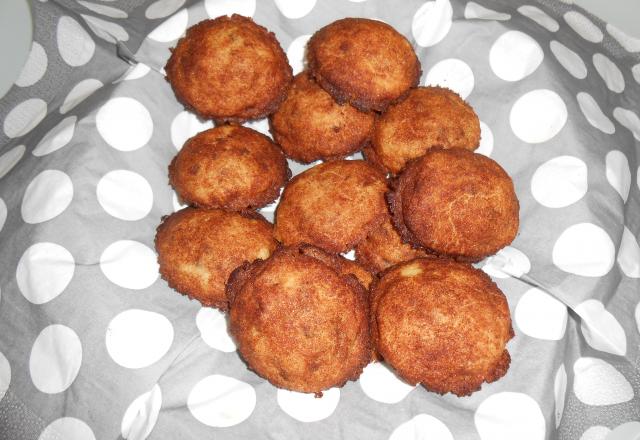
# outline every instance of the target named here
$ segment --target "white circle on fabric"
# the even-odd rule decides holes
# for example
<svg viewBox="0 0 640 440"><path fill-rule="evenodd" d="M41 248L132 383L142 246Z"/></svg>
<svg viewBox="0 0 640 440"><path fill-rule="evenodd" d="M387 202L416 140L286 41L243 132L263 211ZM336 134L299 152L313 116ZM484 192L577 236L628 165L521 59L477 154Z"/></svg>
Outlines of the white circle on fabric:
<svg viewBox="0 0 640 440"><path fill-rule="evenodd" d="M174 41L181 37L185 33L187 26L189 17L188 14L187 9L182 9L167 19L152 31L148 36L149 39L162 43L166 43Z"/></svg>
<svg viewBox="0 0 640 440"><path fill-rule="evenodd" d="M50 154L66 146L71 140L75 132L77 116L68 116L47 132L32 152L33 156L40 157Z"/></svg>
<svg viewBox="0 0 640 440"><path fill-rule="evenodd" d="M286 52L289 63L291 66L293 71L293 75L296 75L304 70L304 66L305 50L307 43L311 37L311 34L306 34L298 37L293 40L290 44Z"/></svg>
<svg viewBox="0 0 640 440"><path fill-rule="evenodd" d="M134 221L139 220L147 216L151 210L153 205L153 193L152 188L146 179L139 174L128 170L114 170L104 175L97 184L96 193L98 201L105 211L109 214L119 219L129 221Z"/></svg>
<svg viewBox="0 0 640 440"><path fill-rule="evenodd" d="M65 325L53 324L43 329L39 334L33 344L29 360L29 369L32 382L39 391L50 394L63 392L73 383L80 369L82 361L82 346L80 340L75 332Z"/></svg>
<svg viewBox="0 0 640 440"><path fill-rule="evenodd" d="M66 114L104 85L102 82L96 79L89 78L81 81L73 87L65 98L59 110L61 114Z"/></svg>
<svg viewBox="0 0 640 440"><path fill-rule="evenodd" d="M129 97L117 97L109 100L100 108L96 116L96 126L101 137L112 147L121 151L132 151L140 148L147 144L153 133L153 122L150 114L146 107L136 100Z"/></svg>
<svg viewBox="0 0 640 440"><path fill-rule="evenodd" d="M634 278L640 278L640 246L637 239L629 229L624 225L620 246L618 252L617 261L622 271L627 277Z"/></svg>
<svg viewBox="0 0 640 440"><path fill-rule="evenodd" d="M567 24L579 35L586 40L593 43L600 43L603 39L604 36L602 32L591 20L581 13L574 10L572 10L565 13L563 17Z"/></svg>
<svg viewBox="0 0 640 440"><path fill-rule="evenodd" d="M335 411L340 399L340 390L337 388L333 388L323 391L322 398L317 398L312 394L307 394L281 389L277 389L277 402L280 408L291 417L301 422L309 423L319 421L328 418Z"/></svg>
<svg viewBox="0 0 640 440"><path fill-rule="evenodd" d="M60 245L48 242L41 242L32 245L23 253L18 263L16 273L16 280L19 290L26 299L34 304L44 304L55 298L63 292L72 280L75 269L75 261L72 255L67 249Z"/></svg>
<svg viewBox="0 0 640 440"><path fill-rule="evenodd" d="M515 312L515 320L519 329L528 336L538 339L547 340L559 340L563 338L566 330L568 315L567 307L561 302L552 296L537 288L531 288L519 299Z"/></svg>
<svg viewBox="0 0 640 440"><path fill-rule="evenodd" d="M619 29L612 24L608 23L606 27L607 32L627 51L633 53L640 52L640 39L632 37L625 32Z"/></svg>
<svg viewBox="0 0 640 440"><path fill-rule="evenodd" d="M105 340L107 351L114 362L123 367L131 369L144 368L157 362L168 352L172 344L174 336L174 330L172 324L164 315L155 312L137 309L129 309L118 314L111 320L107 327Z"/></svg>
<svg viewBox="0 0 640 440"><path fill-rule="evenodd" d="M177 150L181 150L184 144L188 139L205 130L213 128L213 122L201 120L194 114L188 111L183 111L176 115L171 124L170 130L172 143Z"/></svg>
<svg viewBox="0 0 640 440"><path fill-rule="evenodd" d="M630 110L619 107L616 107L613 112L613 116L619 123L632 132L633 135L636 140L640 141L640 119L637 114Z"/></svg>
<svg viewBox="0 0 640 440"><path fill-rule="evenodd" d="M158 277L158 265L155 252L145 245L139 242L131 240L119 240L109 245L103 252L100 258L100 267L105 276L112 282L117 285L124 288L137 290L144 289L152 285Z"/></svg>
<svg viewBox="0 0 640 440"><path fill-rule="evenodd" d="M139 62L129 70L123 78L124 82L125 81L135 80L143 77L151 71L150 67L143 63Z"/></svg>
<svg viewBox="0 0 640 440"><path fill-rule="evenodd" d="M625 154L618 150L613 150L606 154L606 177L611 186L615 189L622 198L623 202L627 201L631 185L631 173L628 160Z"/></svg>
<svg viewBox="0 0 640 440"><path fill-rule="evenodd" d="M45 75L48 64L48 59L45 51L42 45L34 41L32 44L30 52L26 62L15 84L20 87L27 87L35 84Z"/></svg>
<svg viewBox="0 0 640 440"><path fill-rule="evenodd" d="M466 5L464 11L464 18L468 20L476 19L505 21L510 19L511 15L507 13L500 12L490 9L472 1L468 1Z"/></svg>
<svg viewBox="0 0 640 440"><path fill-rule="evenodd" d="M494 144L494 137L493 133L491 129L487 124L480 120L480 127L481 135L479 147L475 151L476 153L484 155L490 157L493 150Z"/></svg>
<svg viewBox="0 0 640 440"><path fill-rule="evenodd" d="M510 246L507 246L500 250L494 255L487 258L484 262L482 269L484 272L493 277L506 279L512 276L518 278L529 272L531 268L531 264L528 258L522 251Z"/></svg>
<svg viewBox="0 0 640 440"><path fill-rule="evenodd" d="M64 212L71 202L73 198L74 190L72 182L69 176L64 172L57 170L45 170L40 173L28 184L22 201L21 210L22 217L25 222L31 224L41 223L52 219Z"/></svg>
<svg viewBox="0 0 640 440"><path fill-rule="evenodd" d="M417 44L422 47L429 47L434 45L443 40L449 31L452 25L453 10L449 0L426 1L415 13L412 20L412 34Z"/></svg>
<svg viewBox="0 0 640 440"><path fill-rule="evenodd" d="M0 401L2 400L11 383L11 368L10 364L8 360L2 352L0 352Z"/></svg>
<svg viewBox="0 0 640 440"><path fill-rule="evenodd" d="M203 307L198 312L196 318L196 325L204 342L209 346L215 349L228 353L236 351L236 346L233 340L228 333L226 318L225 314L218 309Z"/></svg>
<svg viewBox="0 0 640 440"><path fill-rule="evenodd" d="M152 20L155 19L164 18L174 13L183 6L186 0L157 0L149 5L145 11L145 17Z"/></svg>
<svg viewBox="0 0 640 440"><path fill-rule="evenodd" d="M382 362L373 362L365 367L359 379L359 384L364 393L370 398L381 403L394 404L403 400L416 387L406 383L398 378L392 370Z"/></svg>
<svg viewBox="0 0 640 440"><path fill-rule="evenodd" d="M632 67L632 75L635 80L639 85L640 83L640 64L637 64Z"/></svg>
<svg viewBox="0 0 640 440"><path fill-rule="evenodd" d="M242 125L256 131L268 137L273 140L269 127L269 122L268 118L263 118L257 120L246 122Z"/></svg>
<svg viewBox="0 0 640 440"><path fill-rule="evenodd" d="M314 7L317 0L274 0L277 7L284 16L289 19L298 19L303 17L309 14Z"/></svg>
<svg viewBox="0 0 640 440"><path fill-rule="evenodd" d="M572 156L559 156L548 161L538 167L534 173L531 182L531 191L533 196L541 205L551 208L560 208L565 207L577 202L587 193L588 187L588 173L587 166L582 160Z"/></svg>
<svg viewBox="0 0 640 440"><path fill-rule="evenodd" d="M568 115L566 105L560 96L556 93L550 90L544 89L538 89L526 93L516 100L510 112L510 125L515 135L524 142L535 144L545 142L557 135L564 126L567 120Z"/></svg>
<svg viewBox="0 0 640 440"><path fill-rule="evenodd" d="M448 88L459 94L462 99L466 99L474 88L475 79L472 71L468 64L459 59L451 58L440 61L431 68L427 74L425 80L425 86L439 86Z"/></svg>
<svg viewBox="0 0 640 440"><path fill-rule="evenodd" d="M8 213L6 204L2 198L0 198L0 232L1 232L5 224Z"/></svg>
<svg viewBox="0 0 640 440"><path fill-rule="evenodd" d="M153 429L157 421L162 403L162 393L160 388L156 383L150 391L143 394L134 399L126 410L121 423L121 431L122 437L126 440L143 440L147 438Z"/></svg>
<svg viewBox="0 0 640 440"><path fill-rule="evenodd" d="M585 430L581 436L579 440L606 440L607 435L612 431L608 428L600 425L595 425L597 426L592 426Z"/></svg>
<svg viewBox="0 0 640 440"><path fill-rule="evenodd" d="M602 302L595 299L589 299L579 304L574 309L581 319L581 331L587 342L594 349L617 355L623 356L626 354L627 344L625 331L615 317L610 312L606 310Z"/></svg>
<svg viewBox="0 0 640 440"><path fill-rule="evenodd" d="M100 18L88 15L81 14L82 17L93 32L99 37L108 42L116 44L120 41L129 41L129 33L120 25L110 21L104 20Z"/></svg>
<svg viewBox="0 0 640 440"><path fill-rule="evenodd" d="M38 440L58 440L62 439L67 440L95 440L95 436L91 428L83 421L77 418L71 417L63 417L55 420L48 425L47 425L38 438Z"/></svg>
<svg viewBox="0 0 640 440"><path fill-rule="evenodd" d="M187 401L187 405L192 415L203 424L213 427L229 427L241 423L251 415L256 405L256 392L252 386L235 378L214 374L206 377L198 382L190 392Z"/></svg>
<svg viewBox="0 0 640 440"><path fill-rule="evenodd" d="M9 173L13 168L20 160L24 155L26 148L24 145L19 145L14 147L8 151L0 155L0 179Z"/></svg>
<svg viewBox="0 0 640 440"><path fill-rule="evenodd" d="M620 93L624 90L625 86L624 78L619 68L606 56L600 53L595 53L592 58L594 66L596 70L606 84L608 89L616 93Z"/></svg>
<svg viewBox="0 0 640 440"><path fill-rule="evenodd" d="M584 79L587 75L587 69L586 65L580 56L575 52L557 41L553 40L550 43L550 49L557 60L572 76L578 79Z"/></svg>
<svg viewBox="0 0 640 440"><path fill-rule="evenodd" d="M539 25L551 32L555 32L559 30L559 23L554 19L547 14L542 10L534 6L530 5L523 5L517 9L520 14L527 17L532 20Z"/></svg>
<svg viewBox="0 0 640 440"><path fill-rule="evenodd" d="M10 138L14 138L22 136L28 133L34 128L46 117L47 111L47 104L44 100L37 98L30 98L16 105L6 116L3 125L4 133Z"/></svg>
<svg viewBox="0 0 640 440"><path fill-rule="evenodd" d="M626 402L634 398L634 394L633 389L625 377L613 366L602 359L590 357L580 357L574 364L573 369L574 373L573 388L574 393L579 400L585 404L595 406L600 406L617 404Z"/></svg>
<svg viewBox="0 0 640 440"><path fill-rule="evenodd" d="M554 265L565 272L587 277L600 277L606 275L611 269L614 263L615 253L615 247L608 233L602 228L591 223L579 223L569 227L562 232L553 247L552 258Z"/></svg>
<svg viewBox="0 0 640 440"><path fill-rule="evenodd" d="M207 14L211 18L215 18L219 16L225 15L229 16L235 14L251 17L254 15L256 8L256 0L205 0L204 4Z"/></svg>
<svg viewBox="0 0 640 440"><path fill-rule="evenodd" d="M636 439L636 440L640 438L640 422L636 421L632 421L620 425L615 428L609 435L606 440L623 440Z"/></svg>
<svg viewBox="0 0 640 440"><path fill-rule="evenodd" d="M545 419L537 402L531 397L526 394L514 392L500 392L490 396L481 403L475 412L474 419L475 425L481 440L543 440L545 436Z"/></svg>
<svg viewBox="0 0 640 440"><path fill-rule="evenodd" d="M83 27L74 19L68 16L62 16L58 22L56 38L59 52L63 60L71 67L78 67L87 64L95 53L95 43L91 37Z"/></svg>
<svg viewBox="0 0 640 440"><path fill-rule="evenodd" d="M607 134L613 134L615 131L615 127L613 123L603 112L593 97L589 94L585 92L579 92L576 97L581 111L589 123L594 127Z"/></svg>
<svg viewBox="0 0 640 440"><path fill-rule="evenodd" d="M554 383L555 416L555 424L557 429L560 425L564 409L566 397L567 381L567 375L566 370L564 364L561 364L556 373Z"/></svg>
<svg viewBox="0 0 640 440"><path fill-rule="evenodd" d="M389 440L427 439L432 440L455 440L447 426L440 420L432 415L424 414L418 414L410 420L399 425L390 435Z"/></svg>
<svg viewBox="0 0 640 440"><path fill-rule="evenodd" d="M500 78L506 81L518 81L532 74L540 65L544 58L544 54L540 46L535 40L525 33L516 30L512 30L504 33L494 42L490 50L489 57L489 63L494 73Z"/></svg>
<svg viewBox="0 0 640 440"><path fill-rule="evenodd" d="M124 11L110 6L93 3L81 0L76 1L83 6L91 11L108 17L117 19L122 18L127 18L128 14Z"/></svg>

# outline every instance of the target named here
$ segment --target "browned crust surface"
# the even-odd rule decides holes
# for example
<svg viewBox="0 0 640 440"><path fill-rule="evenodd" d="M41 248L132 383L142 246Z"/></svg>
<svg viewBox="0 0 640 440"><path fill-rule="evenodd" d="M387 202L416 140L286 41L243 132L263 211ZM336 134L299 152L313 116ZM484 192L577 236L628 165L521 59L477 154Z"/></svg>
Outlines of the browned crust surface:
<svg viewBox="0 0 640 440"><path fill-rule="evenodd" d="M508 304L504 295L486 274L470 265L443 259L424 259L420 258L389 268L372 288L371 311L372 332L377 349L386 362L395 369L401 378L411 384L422 384L426 389L442 394L450 392L460 396L468 395L479 389L483 382L492 382L504 376L511 361L505 344L514 336Z"/></svg>
<svg viewBox="0 0 640 440"><path fill-rule="evenodd" d="M277 243L273 237L271 224L257 214L243 214L218 210L204 210L193 208L186 208L164 218L157 229L155 241L160 273L170 286L178 292L198 301L203 305L227 310L227 298L225 294L225 284L232 271L244 262L267 258L277 248Z"/></svg>
<svg viewBox="0 0 640 440"><path fill-rule="evenodd" d="M336 21L318 30L310 39L307 46L307 57L309 71L319 84L340 103L347 102L364 111L374 110L383 111L391 104L402 99L411 88L417 86L421 73L420 63L409 41L392 27L383 22L361 18L346 18Z"/></svg>
<svg viewBox="0 0 640 440"><path fill-rule="evenodd" d="M244 265L233 272L227 285L227 294L229 298L229 329L236 342L240 354L251 370L278 387L305 393L318 393L332 387L341 387L349 380L356 380L370 359L371 345L368 320L368 304L364 288L350 275L342 275L332 267L300 250L294 247L278 249L269 260Z"/></svg>
<svg viewBox="0 0 640 440"><path fill-rule="evenodd" d="M223 208L231 210L257 209L275 200L290 174L286 160L281 150L267 137L249 128L227 125L210 129L200 133L189 139L181 150L174 158L169 167L169 180L181 199L190 204L206 208Z"/></svg>
<svg viewBox="0 0 640 440"><path fill-rule="evenodd" d="M355 276L359 283L368 290L374 278L372 273L364 267L356 262L347 259L339 255L329 253L321 249L311 245L305 244L299 245L299 248L301 253L321 261L331 267L340 274L346 276L351 275Z"/></svg>
<svg viewBox="0 0 640 440"><path fill-rule="evenodd" d="M255 23L249 18L234 14L230 17L222 16L212 20L204 20L188 29L185 37L179 40L165 68L167 79L170 83L178 100L203 118L239 123L251 119L259 119L275 111L284 98L292 78L292 71L285 54L273 33Z"/></svg>

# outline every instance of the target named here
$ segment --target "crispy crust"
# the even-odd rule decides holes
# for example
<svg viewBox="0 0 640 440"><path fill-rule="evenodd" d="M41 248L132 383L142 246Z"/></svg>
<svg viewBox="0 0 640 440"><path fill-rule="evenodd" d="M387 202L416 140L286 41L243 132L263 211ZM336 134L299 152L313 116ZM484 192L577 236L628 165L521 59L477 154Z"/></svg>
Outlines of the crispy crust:
<svg viewBox="0 0 640 440"><path fill-rule="evenodd" d="M232 271L244 262L267 258L277 247L277 243L273 237L271 224L257 213L238 213L219 210L204 210L193 208L185 208L162 219L156 233L155 246L158 256L159 270L162 277L176 291L198 301L204 306L211 306L223 310L227 310L227 298L225 294L225 282Z"/></svg>
<svg viewBox="0 0 640 440"><path fill-rule="evenodd" d="M333 160L343 158L359 150L368 143L373 129L374 117L372 113L362 112L348 104L342 105L337 104L330 95L314 82L307 72L302 72L295 77L286 99L275 113L270 118L270 128L275 140L282 148L287 156L301 163L308 163L318 160Z"/></svg>
<svg viewBox="0 0 640 440"><path fill-rule="evenodd" d="M275 237L285 245L309 243L333 253L340 253L350 250L381 224L387 212L384 197L387 186L384 175L366 162L358 160L341 160L318 165L294 177L285 187L275 214Z"/></svg>
<svg viewBox="0 0 640 440"><path fill-rule="evenodd" d="M321 249L311 245L303 244L299 246L301 254L309 256L321 261L331 267L337 272L346 276L351 275L355 277L361 285L368 289L373 281L374 277L371 272L361 265L355 262L338 255L329 253Z"/></svg>
<svg viewBox="0 0 640 440"><path fill-rule="evenodd" d="M375 110L384 111L390 104L400 101L408 93L409 89L418 85L421 72L420 63L409 41L392 27L380 21L360 18L345 18L334 22L318 30L310 39L307 46L308 69L317 82L339 103L348 102L363 111Z"/></svg>
<svg viewBox="0 0 640 440"><path fill-rule="evenodd" d="M372 287L371 312L372 337L379 352L386 362L392 366L401 378L411 384L422 384L426 389L442 394L450 392L459 396L469 395L480 388L483 382L492 382L505 375L510 362L510 357L505 344L514 336L508 304L504 295L487 275L469 265L443 259L427 259L419 258L388 269Z"/></svg>
<svg viewBox="0 0 640 440"><path fill-rule="evenodd" d="M219 123L224 122L242 123L247 120L265 117L276 110L285 97L292 78L292 70L283 51L274 34L246 17L234 14L230 17L222 16L212 20L204 20L188 29L185 37L179 40L165 67L166 77L180 102L203 118L212 119Z"/></svg>
<svg viewBox="0 0 640 440"><path fill-rule="evenodd" d="M267 260L243 265L234 271L227 284L227 295L229 299L229 329L237 344L239 353L251 370L278 387L300 392L321 394L322 390L343 386L348 380L356 380L370 359L371 347L368 318L368 303L365 290L352 275L343 275L333 267L297 247L279 249Z"/></svg>
<svg viewBox="0 0 640 440"><path fill-rule="evenodd" d="M511 243L517 234L519 225L519 204L511 178L495 161L482 155L461 149L446 149L432 148L423 156L411 162L393 184L393 189L387 195L395 226L403 241L441 255L450 257L461 261L474 262L492 254Z"/></svg>
<svg viewBox="0 0 640 440"><path fill-rule="evenodd" d="M405 100L392 106L376 120L372 143L372 148L375 152L375 158L385 169L394 174L398 174L409 161L423 155L431 147L452 148L462 148L474 151L480 144L480 126L478 117L470 105L451 90L439 87L420 87L411 90Z"/></svg>
<svg viewBox="0 0 640 440"><path fill-rule="evenodd" d="M230 210L239 210L257 209L274 201L278 196L282 187L291 175L283 152L267 136L245 127L225 125L213 128L200 133L189 139L181 150L174 158L169 167L169 181L181 199L192 205L205 208L222 208Z"/></svg>

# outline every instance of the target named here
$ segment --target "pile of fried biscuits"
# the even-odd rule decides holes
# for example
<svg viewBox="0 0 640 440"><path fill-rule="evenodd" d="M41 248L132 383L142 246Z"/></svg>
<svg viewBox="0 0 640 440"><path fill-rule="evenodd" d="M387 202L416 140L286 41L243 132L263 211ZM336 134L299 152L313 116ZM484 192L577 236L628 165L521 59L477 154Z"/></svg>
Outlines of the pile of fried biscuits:
<svg viewBox="0 0 640 440"><path fill-rule="evenodd" d="M357 379L368 362L385 361L403 381L442 394L468 395L505 374L511 360L505 344L514 336L507 300L491 278L470 264L497 252L515 238L519 224L519 205L510 176L493 160L474 152L480 141L479 119L472 108L453 91L438 87L418 87L422 67L408 40L386 23L362 18L342 18L316 31L306 46L306 70L295 76L275 35L249 18L233 14L194 24L173 50L165 70L178 101L202 118L215 120L216 126L190 138L169 165L169 181L187 207L162 219L155 240L161 275L176 291L228 313L229 330L247 367L279 388L320 395L322 391ZM273 139L239 124L268 116ZM292 178L286 158L303 163L321 162ZM279 198L273 226L256 211ZM366 160L344 160L361 150ZM355 249L355 262L340 255Z"/></svg>

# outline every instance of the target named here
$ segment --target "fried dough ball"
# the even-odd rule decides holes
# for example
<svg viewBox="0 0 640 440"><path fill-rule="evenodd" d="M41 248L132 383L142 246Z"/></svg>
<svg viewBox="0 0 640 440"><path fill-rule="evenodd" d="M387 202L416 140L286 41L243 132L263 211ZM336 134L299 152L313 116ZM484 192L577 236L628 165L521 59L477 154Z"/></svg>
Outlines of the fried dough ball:
<svg viewBox="0 0 640 440"><path fill-rule="evenodd" d="M438 254L452 257L462 261L477 261L496 252L513 241L518 231L519 223L519 204L511 178L498 163L485 156L461 149L443 149L431 148L425 155L409 164L394 184L395 188L388 196L395 226L405 242L421 246Z"/></svg>
<svg viewBox="0 0 640 440"><path fill-rule="evenodd" d="M223 208L231 210L242 210L259 208L275 200L278 196L281 188L291 175L286 160L281 150L267 136L245 127L227 125L213 128L200 133L189 139L181 150L174 158L169 167L169 181L182 200L199 207L212 208Z"/></svg>
<svg viewBox="0 0 640 440"><path fill-rule="evenodd" d="M361 18L346 18L336 21L318 30L310 39L307 46L307 57L309 71L316 81L340 103L347 102L364 111L374 110L384 111L388 105L403 98L410 88L417 86L421 73L420 63L409 41L392 27L380 21Z"/></svg>
<svg viewBox="0 0 640 440"><path fill-rule="evenodd" d="M227 294L229 298L229 329L237 344L239 353L251 370L278 387L300 392L321 394L321 390L344 385L345 381L357 379L370 358L371 346L368 318L368 304L365 290L352 275L341 275L341 269L328 260L316 258L296 247L279 249L267 260L243 265L233 272L227 285Z"/></svg>
<svg viewBox="0 0 640 440"><path fill-rule="evenodd" d="M205 210L193 208L186 208L164 218L157 230L155 241L160 273L172 288L189 297L197 300L204 306L212 306L223 310L227 310L227 298L225 292L225 284L232 271L244 262L268 258L278 245L272 234L272 225L255 213L248 214L231 212L220 210Z"/></svg>
<svg viewBox="0 0 640 440"><path fill-rule="evenodd" d="M378 352L403 380L414 385L420 383L428 390L443 394L450 392L460 396L468 395L479 389L483 382L493 382L505 375L510 363L510 357L505 344L514 336L508 304L504 295L485 273L466 264L444 259L427 259L419 258L388 269L372 289L371 298L372 334Z"/></svg>
<svg viewBox="0 0 640 440"><path fill-rule="evenodd" d="M259 119L273 112L283 100L292 78L292 70L275 35L249 18L234 14L230 17L222 16L212 20L204 20L188 29L185 37L179 40L170 57L165 68L167 79L170 83L178 100L203 118L239 123L251 119Z"/></svg>
<svg viewBox="0 0 640 440"><path fill-rule="evenodd" d="M309 243L333 253L347 252L381 224L387 211L384 196L387 186L384 175L369 164L360 160L342 160L320 164L294 177L285 187L275 214L275 235L278 240L286 245Z"/></svg>
<svg viewBox="0 0 640 440"><path fill-rule="evenodd" d="M410 160L421 156L430 148L436 146L444 148L461 148L474 151L480 144L480 127L478 117L472 108L454 92L448 89L439 87L419 87L410 91L405 100L390 107L376 122L372 142L372 148L375 152L374 162L379 162L387 170L394 174L398 174Z"/></svg>
<svg viewBox="0 0 640 440"><path fill-rule="evenodd" d="M270 127L275 140L282 148L287 156L301 163L309 163L319 159L326 160L342 158L355 152L368 143L373 128L374 114L362 112L348 104L340 105L335 102L332 97L313 81L307 72L302 72L295 77L286 99L275 113L270 118Z"/></svg>

